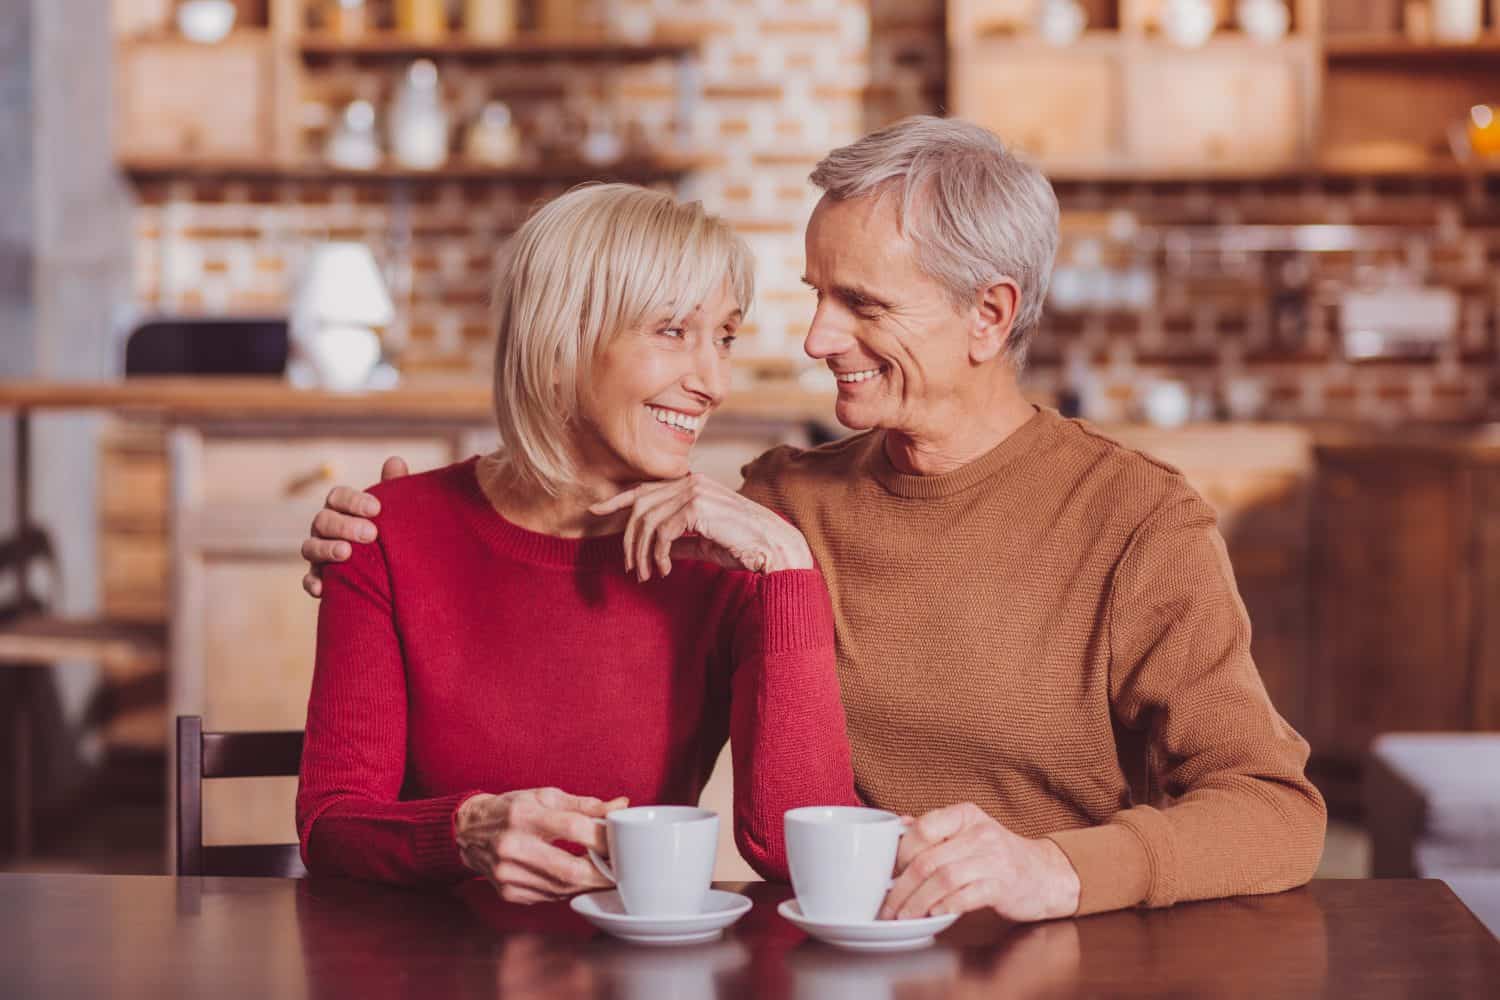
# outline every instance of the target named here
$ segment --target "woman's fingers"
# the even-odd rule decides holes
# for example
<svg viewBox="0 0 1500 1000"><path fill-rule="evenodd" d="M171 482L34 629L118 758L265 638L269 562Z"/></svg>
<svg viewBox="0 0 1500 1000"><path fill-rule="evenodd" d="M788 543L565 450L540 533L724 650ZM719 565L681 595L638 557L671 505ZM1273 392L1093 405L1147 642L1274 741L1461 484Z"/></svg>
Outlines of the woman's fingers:
<svg viewBox="0 0 1500 1000"><path fill-rule="evenodd" d="M625 508L634 503L641 491L641 487L636 487L625 491L613 497L590 506L589 512L598 516L604 516Z"/></svg>
<svg viewBox="0 0 1500 1000"><path fill-rule="evenodd" d="M501 836L496 843L501 863L508 862L519 863L551 879L569 893L610 887L611 883L597 870L589 859L575 855L533 834L522 834L512 831Z"/></svg>
<svg viewBox="0 0 1500 1000"><path fill-rule="evenodd" d="M624 542L626 555L627 571L634 572L641 582L648 580L651 574L649 559L651 538L658 521L684 502L683 491L680 487L667 490L661 490L644 495L637 500L626 528Z"/></svg>

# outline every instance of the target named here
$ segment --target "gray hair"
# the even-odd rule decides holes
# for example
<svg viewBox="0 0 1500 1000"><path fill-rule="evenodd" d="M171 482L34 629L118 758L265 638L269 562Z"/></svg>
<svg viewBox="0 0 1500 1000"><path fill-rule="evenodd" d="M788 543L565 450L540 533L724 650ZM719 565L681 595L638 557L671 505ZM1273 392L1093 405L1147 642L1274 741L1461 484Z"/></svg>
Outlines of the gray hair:
<svg viewBox="0 0 1500 1000"><path fill-rule="evenodd" d="M896 123L831 152L815 168L809 180L837 201L892 193L898 198L898 218L902 234L913 242L919 268L943 286L957 309L972 307L977 293L1002 278L1011 278L1019 288L1019 306L1005 354L1018 369L1024 364L1028 343L1041 317L1059 241L1059 207L1053 188L1038 169L1012 154L997 136L982 127L960 120L918 115Z"/></svg>

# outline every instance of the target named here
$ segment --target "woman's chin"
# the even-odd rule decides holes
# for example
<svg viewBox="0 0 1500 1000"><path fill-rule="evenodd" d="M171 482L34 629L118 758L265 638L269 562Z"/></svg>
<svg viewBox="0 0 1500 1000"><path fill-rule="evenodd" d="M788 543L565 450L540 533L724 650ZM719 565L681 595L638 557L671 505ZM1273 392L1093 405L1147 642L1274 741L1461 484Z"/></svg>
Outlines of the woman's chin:
<svg viewBox="0 0 1500 1000"><path fill-rule="evenodd" d="M675 455L671 456L647 456L632 464L632 470L641 481L656 481L677 479L687 475L691 470L691 466L686 456Z"/></svg>

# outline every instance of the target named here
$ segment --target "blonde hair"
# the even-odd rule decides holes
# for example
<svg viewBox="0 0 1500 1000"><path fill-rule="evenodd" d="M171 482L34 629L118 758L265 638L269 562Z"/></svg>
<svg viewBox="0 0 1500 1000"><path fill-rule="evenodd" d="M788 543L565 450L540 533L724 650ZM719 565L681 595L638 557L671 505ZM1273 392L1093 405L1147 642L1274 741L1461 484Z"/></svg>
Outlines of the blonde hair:
<svg viewBox="0 0 1500 1000"><path fill-rule="evenodd" d="M505 472L556 497L578 478L568 440L584 388L591 384L593 362L618 333L664 316L680 322L727 280L738 307L748 313L754 293L753 258L746 244L724 221L707 213L699 202L682 203L665 194L629 184L591 184L578 187L545 204L521 226L505 247L499 263L493 301L497 342L493 373L494 408L502 444L498 459Z"/></svg>
<svg viewBox="0 0 1500 1000"><path fill-rule="evenodd" d="M956 119L916 116L898 122L833 151L817 165L809 180L833 199L842 200L889 193L896 195L902 233L912 241L920 268L942 285L956 309L971 307L978 292L1004 276L1017 282L1020 302L1005 353L1018 370L1023 366L1030 340L1041 318L1059 242L1059 206L1051 185L1037 168L1011 153L997 136L980 126Z"/></svg>

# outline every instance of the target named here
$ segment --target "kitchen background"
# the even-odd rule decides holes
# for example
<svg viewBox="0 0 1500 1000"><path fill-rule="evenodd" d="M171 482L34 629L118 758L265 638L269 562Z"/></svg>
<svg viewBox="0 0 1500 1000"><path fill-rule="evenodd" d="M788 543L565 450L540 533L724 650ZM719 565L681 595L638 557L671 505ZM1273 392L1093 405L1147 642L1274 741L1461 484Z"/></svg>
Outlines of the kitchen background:
<svg viewBox="0 0 1500 1000"><path fill-rule="evenodd" d="M224 663L256 631L289 634L276 676L301 677L312 606L297 592L297 559L262 536L229 577L221 553L183 554L179 493L211 498L217 473L251 494L268 480L305 525L329 481L370 481L386 451L442 440L429 465L482 439L489 275L496 249L537 201L596 176L647 182L702 200L745 234L758 258L760 293L739 364L745 420L726 433L717 462L725 475L766 442L830 435L830 380L799 351L813 302L801 282L803 225L816 199L805 177L826 150L909 113L955 114L985 124L1045 167L1062 201L1064 237L1049 306L1025 376L1030 392L1179 464L1220 509L1272 695L1319 751L1314 768L1341 817L1330 872L1370 868L1366 817L1373 741L1390 730L1483 731L1500 727L1500 634L1484 614L1500 600L1500 438L1486 423L1499 419L1500 219L1500 0L196 0L33 0L0 28L0 122L16 140L0 148L0 375L115 381L135 358L130 375L169 371L186 341L242 373L264 371L253 348L297 317L291 384L390 384L455 387L477 402L437 430L373 401L368 424L290 396L225 430L203 406L83 404L35 423L32 499L56 542L52 612L120 626L141 657L128 666L67 650L54 692L41 691L31 850L88 855L76 804L106 781L156 836L168 715L187 706L172 678L183 671L182 620L204 621L210 661ZM182 582L208 578L260 610L221 632ZM378 330L378 356L360 336L313 336L319 326ZM254 725L295 726L298 696ZM187 452L171 435L186 426L199 435Z"/></svg>

